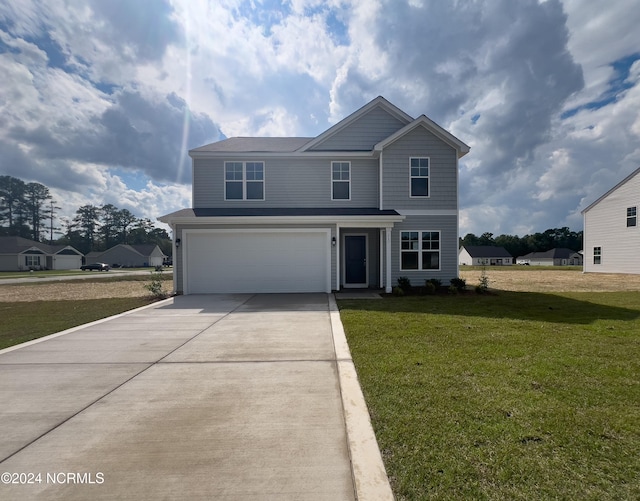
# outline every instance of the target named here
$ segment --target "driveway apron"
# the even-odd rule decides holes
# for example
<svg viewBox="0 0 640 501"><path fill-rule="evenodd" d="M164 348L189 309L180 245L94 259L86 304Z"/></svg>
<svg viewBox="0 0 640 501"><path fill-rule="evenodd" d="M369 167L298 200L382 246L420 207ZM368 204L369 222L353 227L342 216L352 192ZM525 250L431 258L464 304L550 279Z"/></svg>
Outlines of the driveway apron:
<svg viewBox="0 0 640 501"><path fill-rule="evenodd" d="M0 492L0 499L150 499L256 499L353 500L356 488L351 461L327 294L271 295L205 295L181 296L29 345L0 352L0 472L4 472Z"/></svg>

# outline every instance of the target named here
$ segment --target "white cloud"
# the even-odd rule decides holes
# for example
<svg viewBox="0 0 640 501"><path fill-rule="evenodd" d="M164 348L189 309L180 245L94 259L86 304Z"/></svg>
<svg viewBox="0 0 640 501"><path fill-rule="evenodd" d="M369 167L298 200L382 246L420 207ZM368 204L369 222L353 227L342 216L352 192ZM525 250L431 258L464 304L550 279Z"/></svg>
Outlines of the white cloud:
<svg viewBox="0 0 640 501"><path fill-rule="evenodd" d="M462 159L460 179L461 233L540 231L569 222L580 226L579 209L640 165L640 85L640 61L629 68L620 62L640 51L640 11L632 0L619 0L605 7L587 0L481 0L470 2L351 0L138 0L47 2L43 0L12 0L0 4L0 72L5 78L0 90L0 140L2 173L42 182L70 200L104 201L137 209L140 216L189 204L187 149L228 135L316 135L379 94L414 116L424 113L471 145L471 153ZM133 189L123 171L147 178L149 184Z"/></svg>

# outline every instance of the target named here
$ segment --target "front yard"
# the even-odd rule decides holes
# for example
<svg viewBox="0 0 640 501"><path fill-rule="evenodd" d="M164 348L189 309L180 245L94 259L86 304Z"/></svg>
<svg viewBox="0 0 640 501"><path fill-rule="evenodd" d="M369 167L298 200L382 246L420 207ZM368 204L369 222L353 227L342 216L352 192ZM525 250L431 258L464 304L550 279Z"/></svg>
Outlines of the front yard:
<svg viewBox="0 0 640 501"><path fill-rule="evenodd" d="M341 316L393 490L398 500L433 499L523 499L640 499L640 292L530 292L496 291L494 295L432 296L340 301ZM525 271L530 289L535 289L535 272Z"/></svg>

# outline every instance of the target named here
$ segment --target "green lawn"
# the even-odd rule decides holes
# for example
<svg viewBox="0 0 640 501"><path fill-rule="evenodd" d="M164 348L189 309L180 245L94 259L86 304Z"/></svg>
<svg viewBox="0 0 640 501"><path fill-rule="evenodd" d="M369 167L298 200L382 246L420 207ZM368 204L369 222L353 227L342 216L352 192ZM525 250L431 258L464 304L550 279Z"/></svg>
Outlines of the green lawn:
<svg viewBox="0 0 640 501"><path fill-rule="evenodd" d="M151 303L153 299L140 297L142 298L117 298L69 301L47 301L0 303L0 349L8 347L57 332L136 308Z"/></svg>
<svg viewBox="0 0 640 501"><path fill-rule="evenodd" d="M341 317L396 499L491 500L573 499L587 500L640 499L640 292L551 294L504 292L494 295L431 296L340 301Z"/></svg>

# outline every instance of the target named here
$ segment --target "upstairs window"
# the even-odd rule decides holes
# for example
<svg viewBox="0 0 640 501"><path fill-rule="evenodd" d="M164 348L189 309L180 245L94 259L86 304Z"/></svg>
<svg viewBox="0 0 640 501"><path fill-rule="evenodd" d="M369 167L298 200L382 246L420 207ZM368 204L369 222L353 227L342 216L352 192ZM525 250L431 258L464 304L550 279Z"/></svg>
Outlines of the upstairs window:
<svg viewBox="0 0 640 501"><path fill-rule="evenodd" d="M627 210L627 222L626 226L629 227L633 227L637 226L637 207L635 206L633 207L628 207Z"/></svg>
<svg viewBox="0 0 640 501"><path fill-rule="evenodd" d="M429 181L429 167L430 162L428 157L412 157L410 160L410 197L429 197L430 190Z"/></svg>
<svg viewBox="0 0 640 501"><path fill-rule="evenodd" d="M350 200L350 162L332 162L332 200Z"/></svg>
<svg viewBox="0 0 640 501"><path fill-rule="evenodd" d="M264 200L264 162L225 162L225 200Z"/></svg>
<svg viewBox="0 0 640 501"><path fill-rule="evenodd" d="M401 256L401 270L436 270L440 269L440 231L401 231L401 238L400 252Z"/></svg>

